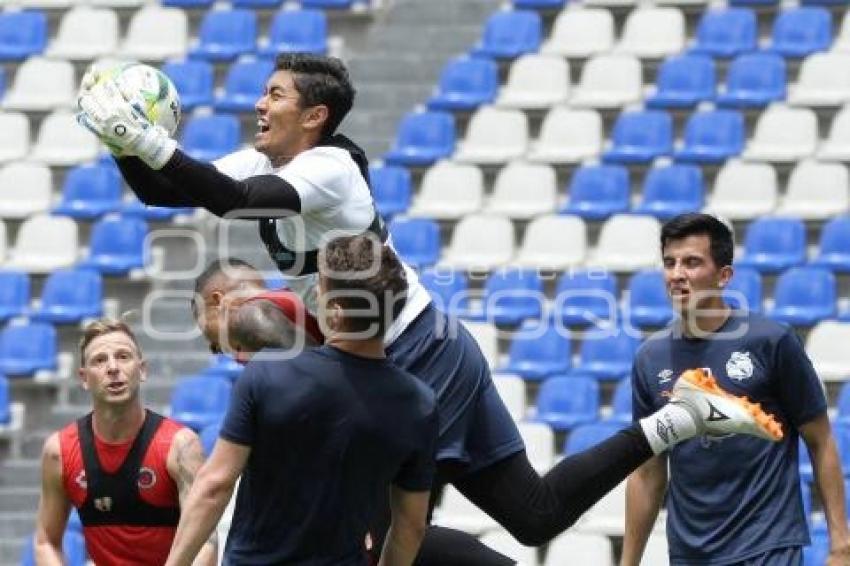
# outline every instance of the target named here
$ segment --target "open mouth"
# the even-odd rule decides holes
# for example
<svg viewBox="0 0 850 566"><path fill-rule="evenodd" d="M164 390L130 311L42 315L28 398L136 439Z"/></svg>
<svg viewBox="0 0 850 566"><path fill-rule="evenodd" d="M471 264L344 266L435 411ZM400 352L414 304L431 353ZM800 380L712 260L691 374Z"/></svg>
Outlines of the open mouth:
<svg viewBox="0 0 850 566"><path fill-rule="evenodd" d="M269 127L267 123L263 122L262 120L258 120L257 124L259 133L265 133L269 131Z"/></svg>
<svg viewBox="0 0 850 566"><path fill-rule="evenodd" d="M114 382L107 385L107 390L112 393L120 393L126 389L126 383L120 382Z"/></svg>

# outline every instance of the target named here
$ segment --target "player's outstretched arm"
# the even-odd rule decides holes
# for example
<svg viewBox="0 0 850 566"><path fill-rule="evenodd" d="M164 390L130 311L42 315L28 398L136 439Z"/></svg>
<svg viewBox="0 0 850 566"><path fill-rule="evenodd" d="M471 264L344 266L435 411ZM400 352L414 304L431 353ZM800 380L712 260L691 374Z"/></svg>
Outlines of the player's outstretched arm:
<svg viewBox="0 0 850 566"><path fill-rule="evenodd" d="M628 477L626 489L626 517L621 566L639 566L647 540L651 532L663 500L667 482L667 457L663 455L658 455L649 460Z"/></svg>
<svg viewBox="0 0 850 566"><path fill-rule="evenodd" d="M34 543L36 564L40 566L60 566L64 563L62 547L62 540L71 506L63 487L62 480L62 468L60 447L58 433L54 433L46 440L42 453L42 486L37 518Z"/></svg>
<svg viewBox="0 0 850 566"><path fill-rule="evenodd" d="M379 566L410 566L416 557L427 527L427 515L430 491L407 491L394 485L390 489L390 504L392 516L391 524L385 540Z"/></svg>

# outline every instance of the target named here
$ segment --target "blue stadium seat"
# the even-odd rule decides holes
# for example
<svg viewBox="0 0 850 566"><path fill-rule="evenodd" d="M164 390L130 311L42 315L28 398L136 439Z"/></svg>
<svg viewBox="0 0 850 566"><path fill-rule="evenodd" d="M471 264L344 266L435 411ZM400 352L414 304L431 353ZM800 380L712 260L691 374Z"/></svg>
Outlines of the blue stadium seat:
<svg viewBox="0 0 850 566"><path fill-rule="evenodd" d="M83 532L83 528L82 523L77 510L74 507L69 515L68 522L66 526L66 530L81 533Z"/></svg>
<svg viewBox="0 0 850 566"><path fill-rule="evenodd" d="M781 11L774 22L770 49L784 56L801 58L812 53L828 49L833 40L832 33L832 16L827 9L820 7L800 7L786 9Z"/></svg>
<svg viewBox="0 0 850 566"><path fill-rule="evenodd" d="M438 159L451 156L454 150L456 141L455 122L451 114L441 111L409 112L401 121L398 127L398 133L392 149L385 156L385 160L390 164L417 166L429 166Z"/></svg>
<svg viewBox="0 0 850 566"><path fill-rule="evenodd" d="M736 261L736 265L752 267L764 273L777 273L794 266L804 263L806 256L806 239L805 226L802 220L795 218L783 218L773 217L756 219L747 226L744 241L744 255Z"/></svg>
<svg viewBox="0 0 850 566"><path fill-rule="evenodd" d="M737 56L731 63L727 74L725 91L717 96L719 106L741 108L763 107L774 101L784 100L786 96L786 65L784 59L775 53L766 52L764 53L748 53Z"/></svg>
<svg viewBox="0 0 850 566"><path fill-rule="evenodd" d="M546 423L552 428L559 431L569 430L579 425L595 422L598 417L600 400L598 383L592 378L584 376L555 376L547 378L541 385L537 397L537 407L536 420Z"/></svg>
<svg viewBox="0 0 850 566"><path fill-rule="evenodd" d="M64 563L68 566L85 566L87 562L87 555L85 545L85 541L82 533L74 530L66 530L63 536L62 548L65 559ZM20 566L36 566L34 544L34 535L28 537L21 558Z"/></svg>
<svg viewBox="0 0 850 566"><path fill-rule="evenodd" d="M822 566L826 564L830 554L830 545L828 533L824 530L815 530L813 529L811 533L811 545L803 547L803 566Z"/></svg>
<svg viewBox="0 0 850 566"><path fill-rule="evenodd" d="M254 112L255 105L264 92L266 82L274 70L274 64L269 59L238 61L231 65L225 78L223 92L215 98L214 107L216 111L235 112Z"/></svg>
<svg viewBox="0 0 850 566"><path fill-rule="evenodd" d="M140 218L126 217L119 215L109 215L96 222L93 226L91 235L89 256L80 264L86 267L93 268L107 275L123 275L131 270L145 267L145 240L148 233L148 227L146 222Z"/></svg>
<svg viewBox="0 0 850 566"><path fill-rule="evenodd" d="M643 197L641 202L636 207L634 211L638 213L652 215L660 219L665 220L682 213L702 210L704 202L704 185L702 171L698 166L685 164L675 164L664 167L656 167L649 169L644 182Z"/></svg>
<svg viewBox="0 0 850 566"><path fill-rule="evenodd" d="M23 11L10 11L0 13L0 60L9 60L22 61L33 55L41 54L44 50L47 42L48 34L47 18L45 12L38 10L27 10Z"/></svg>
<svg viewBox="0 0 850 566"><path fill-rule="evenodd" d="M564 273L558 281L557 285L555 306L554 311L563 324L570 326L580 326L597 325L601 322L609 321L617 317L619 296L617 290L617 283L615 275L606 271L579 271L575 272L569 271Z"/></svg>
<svg viewBox="0 0 850 566"><path fill-rule="evenodd" d="M56 371L57 367L57 336L54 327L48 324L39 322L32 322L24 324L9 324L0 333L0 372L9 377L25 375L30 375L40 370Z"/></svg>
<svg viewBox="0 0 850 566"><path fill-rule="evenodd" d="M284 0L232 0L231 4L235 8L266 9L275 9L280 7Z"/></svg>
<svg viewBox="0 0 850 566"><path fill-rule="evenodd" d="M603 220L614 214L625 212L629 209L630 193L630 184L628 171L625 167L617 165L583 165L574 171L568 190L569 199L567 203L560 211L561 213L578 215L587 220Z"/></svg>
<svg viewBox="0 0 850 566"><path fill-rule="evenodd" d="M354 4L354 0L301 0L302 7L306 8L329 9L348 9L352 8Z"/></svg>
<svg viewBox="0 0 850 566"><path fill-rule="evenodd" d="M563 327L543 321L528 321L520 327L519 331L515 333L509 348L509 359L507 364L501 371L521 375L524 379L535 380L540 380L549 376L569 371L571 364L571 341L569 335Z"/></svg>
<svg viewBox="0 0 850 566"><path fill-rule="evenodd" d="M269 43L259 51L263 54L271 57L282 52L306 52L324 54L327 50L327 19L323 11L311 9L303 9L299 10L284 10L277 12L272 21L269 33Z"/></svg>
<svg viewBox="0 0 850 566"><path fill-rule="evenodd" d="M812 264L819 266L827 267L836 272L843 273L850 273L850 217L842 216L831 220L822 227L819 242L819 251Z"/></svg>
<svg viewBox="0 0 850 566"><path fill-rule="evenodd" d="M729 58L744 52L755 50L757 46L758 36L756 15L753 11L745 8L728 8L724 9L710 9L705 11L699 22L696 33L696 41L691 51L715 57Z"/></svg>
<svg viewBox="0 0 850 566"><path fill-rule="evenodd" d="M593 422L576 426L569 434L565 442L564 449L565 456L569 456L577 454L595 446L605 440L611 437L624 428L623 423L612 421L602 421L600 422Z"/></svg>
<svg viewBox="0 0 850 566"><path fill-rule="evenodd" d="M207 106L213 104L214 70L210 62L202 60L184 60L165 63L161 70L171 78L179 94L183 111L188 111L200 106Z"/></svg>
<svg viewBox="0 0 850 566"><path fill-rule="evenodd" d="M833 423L833 431L841 462L841 469L844 470L846 476L846 470L850 470L850 426L838 423Z"/></svg>
<svg viewBox="0 0 850 566"><path fill-rule="evenodd" d="M59 214L79 219L93 219L107 213L116 211L121 205L122 188L120 175L114 167L96 164L87 164L74 167L67 172L63 185L61 201L53 210L53 214Z"/></svg>
<svg viewBox="0 0 850 566"><path fill-rule="evenodd" d="M540 45L543 29L541 16L537 12L526 10L506 10L497 12L491 15L486 22L482 38L473 49L473 54L497 58L515 58L523 54L537 52Z"/></svg>
<svg viewBox="0 0 850 566"><path fill-rule="evenodd" d="M806 483L811 483L813 480L813 468L808 450L805 443L801 437L798 443L798 456L799 454L798 465L799 473L802 481Z"/></svg>
<svg viewBox="0 0 850 566"><path fill-rule="evenodd" d="M535 270L505 269L490 274L485 284L481 308L467 317L472 320L493 322L498 325L518 325L524 320L530 318L540 318L545 300L542 281Z"/></svg>
<svg viewBox="0 0 850 566"><path fill-rule="evenodd" d="M731 157L736 156L743 150L745 139L745 129L743 115L739 112L731 110L712 110L696 112L690 116L686 123L684 133L684 143L681 149L677 150L674 155L675 159L681 161L701 163L720 163Z"/></svg>
<svg viewBox="0 0 850 566"><path fill-rule="evenodd" d="M658 71L657 88L656 92L647 98L646 103L649 108L689 108L701 102L711 100L715 97L716 85L716 73L714 61L708 56L697 54L686 54L672 57L665 60Z"/></svg>
<svg viewBox="0 0 850 566"><path fill-rule="evenodd" d="M135 217L142 218L149 221L159 222L170 221L176 216L181 215L190 215L196 210L191 207L165 207L145 205L134 197L122 205L120 212L124 217Z"/></svg>
<svg viewBox="0 0 850 566"><path fill-rule="evenodd" d="M4 375L0 374L0 425L8 425L11 421L11 397L8 380Z"/></svg>
<svg viewBox="0 0 850 566"><path fill-rule="evenodd" d="M34 320L60 324L76 323L86 318L93 318L103 316L103 288L102 277L98 272L86 269L63 269L55 271L48 276L44 284L41 296L41 304L31 315Z"/></svg>
<svg viewBox="0 0 850 566"><path fill-rule="evenodd" d="M189 9L210 8L214 5L214 0L162 0L161 2L162 6Z"/></svg>
<svg viewBox="0 0 850 566"><path fill-rule="evenodd" d="M850 381L845 381L840 390L836 403L837 414L835 420L836 424L850 425Z"/></svg>
<svg viewBox="0 0 850 566"><path fill-rule="evenodd" d="M412 186L411 174L406 168L392 165L383 165L379 166L373 165L369 169L370 184L375 205L379 212L385 219L389 219L396 215L406 212L410 205L411 200Z"/></svg>
<svg viewBox="0 0 850 566"><path fill-rule="evenodd" d="M729 0L729 5L737 7L775 7L779 5L779 0Z"/></svg>
<svg viewBox="0 0 850 566"><path fill-rule="evenodd" d="M835 275L827 269L816 267L795 267L784 272L778 277L774 293L775 307L767 314L773 319L793 325L806 326L811 326L824 319L835 317L837 293Z"/></svg>
<svg viewBox="0 0 850 566"><path fill-rule="evenodd" d="M212 357L209 365L200 372L205 375L213 375L227 378L231 381L235 381L241 374L244 366L240 364L233 358L226 354L217 354ZM280 288L280 286L269 287L272 288Z"/></svg>
<svg viewBox="0 0 850 566"><path fill-rule="evenodd" d="M612 147L603 153L603 160L608 162L627 163L646 163L658 157L671 154L673 146L673 125L671 116L665 112L657 110L627 111L619 115L614 125L612 135Z"/></svg>
<svg viewBox="0 0 850 566"><path fill-rule="evenodd" d="M11 318L25 314L28 310L30 298L30 279L28 274L24 272L4 270L0 272L0 323Z"/></svg>
<svg viewBox="0 0 850 566"><path fill-rule="evenodd" d="M429 266L434 264L438 261L440 254L440 232L438 223L430 219L420 218L396 218L390 224L389 230L392 237L394 247L398 252L402 259L412 266L417 267Z"/></svg>
<svg viewBox="0 0 850 566"><path fill-rule="evenodd" d="M194 117L187 121L181 136L181 147L193 158L204 161L212 161L238 149L241 139L240 123L237 117L232 115L212 115Z"/></svg>
<svg viewBox="0 0 850 566"><path fill-rule="evenodd" d="M513 0L513 7L519 9L556 9L563 8L566 4L566 0Z"/></svg>
<svg viewBox="0 0 850 566"><path fill-rule="evenodd" d="M6 82L6 78L5 70L1 68L0 69L0 98L1 100L5 93Z"/></svg>
<svg viewBox="0 0 850 566"><path fill-rule="evenodd" d="M465 317L469 312L469 295L468 280L465 273L458 271L448 271L426 270L420 274L420 282L432 297L435 307L442 311L458 317Z"/></svg>
<svg viewBox="0 0 850 566"><path fill-rule="evenodd" d="M598 380L619 380L631 371L632 363L638 344L638 340L630 336L622 329L613 329L609 332L600 331L598 337L592 332L583 338L580 348L579 361L577 370L591 375Z"/></svg>
<svg viewBox="0 0 850 566"><path fill-rule="evenodd" d="M191 428L197 432L221 419L227 410L232 386L230 380L217 376L199 375L181 378L174 387L171 398L171 418Z"/></svg>
<svg viewBox="0 0 850 566"><path fill-rule="evenodd" d="M206 59L212 61L230 61L240 55L254 52L256 47L257 29L257 17L254 11L247 9L239 9L212 10L206 13L202 19L199 34L199 44L189 52L191 57Z"/></svg>
<svg viewBox="0 0 850 566"><path fill-rule="evenodd" d="M216 420L217 421L207 425L202 428L199 434L199 436L205 457L209 458L219 435L220 430L223 423L223 419Z"/></svg>
<svg viewBox="0 0 850 566"><path fill-rule="evenodd" d="M442 70L436 92L428 101L428 107L433 110L472 110L483 104L491 103L497 95L499 86L498 65L490 58L461 56L450 61Z"/></svg>
<svg viewBox="0 0 850 566"><path fill-rule="evenodd" d="M728 304L734 308L739 308L746 307L747 310L754 312L761 312L762 308L763 295L761 274L756 269L745 267L735 266L733 276L724 289L723 294L724 299Z"/></svg>
<svg viewBox="0 0 850 566"><path fill-rule="evenodd" d="M657 327L667 324L672 319L674 315L667 293L663 275L661 271L653 270L644 270L633 275L630 279L628 285L629 298L628 303L629 310L627 314L630 323L638 328Z"/></svg>
<svg viewBox="0 0 850 566"><path fill-rule="evenodd" d="M612 413L609 419L611 421L626 424L632 423L632 395L631 378L628 376L618 382L613 394L611 403L612 407Z"/></svg>

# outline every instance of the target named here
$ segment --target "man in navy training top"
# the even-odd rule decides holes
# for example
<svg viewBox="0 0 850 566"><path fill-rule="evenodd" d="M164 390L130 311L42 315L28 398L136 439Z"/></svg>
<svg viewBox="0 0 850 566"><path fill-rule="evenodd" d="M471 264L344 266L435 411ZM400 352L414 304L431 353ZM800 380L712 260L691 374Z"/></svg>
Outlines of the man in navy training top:
<svg viewBox="0 0 850 566"><path fill-rule="evenodd" d="M334 239L322 253L323 268L319 283L320 318L327 337L324 346L305 350L295 358L281 359L275 350L264 350L250 362L237 382L218 440L208 462L199 473L180 522L168 564L188 564L201 543L215 527L227 503L236 480L243 474L225 550L225 562L232 564L366 565L364 540L375 505L389 485L392 521L382 554L381 566L412 565L425 531L430 487L433 479L437 421L434 394L416 378L387 361L382 340L388 324L403 306L406 289L404 270L392 250L377 243L371 238L359 236ZM347 277L352 273L362 273L363 277Z"/></svg>
<svg viewBox="0 0 850 566"><path fill-rule="evenodd" d="M794 330L746 310L729 308L721 294L733 274L733 237L730 228L712 215L689 213L671 219L663 227L660 240L666 286L673 307L681 316L667 328L653 335L639 348L632 372L634 419L639 420L666 405L668 392L677 385L675 378L685 368L702 367L726 390L753 399L778 418L786 435L779 444L740 434L726 437L704 436L681 443L667 454L656 456L643 465L628 479L626 527L621 565L637 566L666 491L667 495L667 537L672 565L793 565L802 563L802 547L810 543L802 503L798 465L799 435L809 451L830 534L830 564L850 564L850 543L846 522L843 478L822 386Z"/></svg>

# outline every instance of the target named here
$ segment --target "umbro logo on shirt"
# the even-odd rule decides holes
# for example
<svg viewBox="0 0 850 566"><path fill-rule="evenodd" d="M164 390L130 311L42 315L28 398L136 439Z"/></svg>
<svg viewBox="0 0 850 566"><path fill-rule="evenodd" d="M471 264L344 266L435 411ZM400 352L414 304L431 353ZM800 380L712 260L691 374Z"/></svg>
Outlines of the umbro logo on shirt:
<svg viewBox="0 0 850 566"><path fill-rule="evenodd" d="M714 422L726 420L730 418L718 409L710 402L708 404L710 409L709 414L706 420L710 422Z"/></svg>

